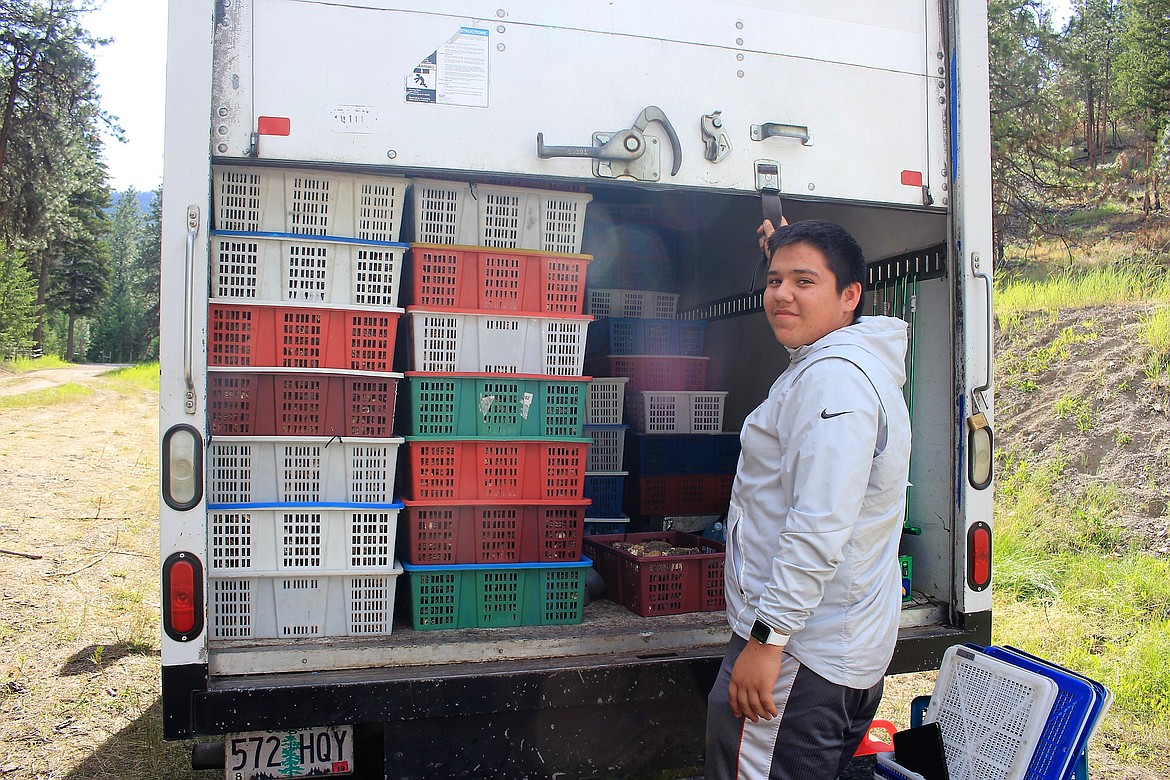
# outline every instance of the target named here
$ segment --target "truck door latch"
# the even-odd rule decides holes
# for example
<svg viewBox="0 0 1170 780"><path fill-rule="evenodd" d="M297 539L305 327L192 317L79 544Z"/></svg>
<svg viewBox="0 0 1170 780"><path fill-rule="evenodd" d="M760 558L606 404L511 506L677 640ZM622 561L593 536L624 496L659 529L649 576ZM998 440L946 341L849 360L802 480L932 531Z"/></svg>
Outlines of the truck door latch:
<svg viewBox="0 0 1170 780"><path fill-rule="evenodd" d="M662 125L670 141L673 161L671 176L676 175L681 165L682 157L681 145L675 130L662 110L655 106L647 106L639 115L631 128L614 132L594 132L592 146L545 146L543 133L537 134L537 153L539 158L546 159L557 157L582 157L593 158L594 175L603 178L615 178L626 176L642 181L656 181L660 179L659 142L656 137L643 134L650 122L657 121Z"/></svg>
<svg viewBox="0 0 1170 780"><path fill-rule="evenodd" d="M716 110L711 114L703 115L701 119L701 132L705 147L704 156L708 160L717 164L731 153L731 142L723 127L720 110Z"/></svg>

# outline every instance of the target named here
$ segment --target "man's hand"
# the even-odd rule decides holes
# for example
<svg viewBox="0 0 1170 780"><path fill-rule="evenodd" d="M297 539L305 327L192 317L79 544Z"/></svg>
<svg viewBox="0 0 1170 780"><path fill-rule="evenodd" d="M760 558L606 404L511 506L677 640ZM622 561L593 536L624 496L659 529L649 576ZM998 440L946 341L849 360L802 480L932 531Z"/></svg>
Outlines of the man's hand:
<svg viewBox="0 0 1170 780"><path fill-rule="evenodd" d="M768 238L776 229L770 220L765 219L757 230L758 240L759 245L762 252L766 252L766 243ZM786 218L781 216L781 227L786 226L789 224Z"/></svg>
<svg viewBox="0 0 1170 780"><path fill-rule="evenodd" d="M773 693L780 670L783 648L759 643L750 639L733 666L729 688L729 700L731 708L736 717L745 717L756 723L761 718L769 720L778 715Z"/></svg>

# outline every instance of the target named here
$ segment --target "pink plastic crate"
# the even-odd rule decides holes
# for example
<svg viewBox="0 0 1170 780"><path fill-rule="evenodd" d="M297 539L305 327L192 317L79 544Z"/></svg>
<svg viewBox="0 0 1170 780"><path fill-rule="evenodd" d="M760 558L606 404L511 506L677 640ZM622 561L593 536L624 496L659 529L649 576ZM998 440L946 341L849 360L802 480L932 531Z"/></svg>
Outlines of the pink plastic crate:
<svg viewBox="0 0 1170 780"><path fill-rule="evenodd" d="M629 379L626 389L627 393L652 390L702 391L706 389L706 379L709 357L657 356L611 356L588 360L584 368L587 376L623 376Z"/></svg>

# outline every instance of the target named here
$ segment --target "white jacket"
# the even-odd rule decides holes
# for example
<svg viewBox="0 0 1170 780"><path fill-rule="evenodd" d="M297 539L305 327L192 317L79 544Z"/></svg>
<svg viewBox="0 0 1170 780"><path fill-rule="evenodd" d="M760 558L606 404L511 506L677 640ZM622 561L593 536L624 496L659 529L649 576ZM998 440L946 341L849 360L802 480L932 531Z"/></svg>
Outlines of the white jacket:
<svg viewBox="0 0 1170 780"><path fill-rule="evenodd" d="M734 632L746 640L757 617L790 638L786 650L825 679L854 689L867 689L882 679L893 653L899 623L901 584L898 556L909 471L910 421L902 394L908 338L906 322L888 317L862 317L859 322L832 332L812 344L790 351L791 363L773 385L766 400L746 418L740 434L741 451L728 518L725 576L728 620Z"/></svg>

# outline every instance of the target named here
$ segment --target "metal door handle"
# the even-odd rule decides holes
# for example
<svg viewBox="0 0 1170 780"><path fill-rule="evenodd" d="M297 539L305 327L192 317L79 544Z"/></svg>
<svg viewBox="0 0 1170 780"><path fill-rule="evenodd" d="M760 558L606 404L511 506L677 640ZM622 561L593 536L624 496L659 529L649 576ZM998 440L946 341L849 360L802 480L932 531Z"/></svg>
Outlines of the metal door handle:
<svg viewBox="0 0 1170 780"><path fill-rule="evenodd" d="M800 139L803 146L811 146L813 142L811 135L807 126L802 126L789 124L768 122L770 123L751 125L750 132L753 141L762 141L770 137L788 137Z"/></svg>

